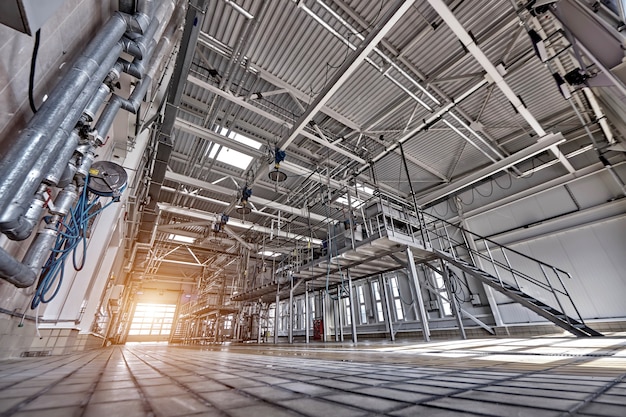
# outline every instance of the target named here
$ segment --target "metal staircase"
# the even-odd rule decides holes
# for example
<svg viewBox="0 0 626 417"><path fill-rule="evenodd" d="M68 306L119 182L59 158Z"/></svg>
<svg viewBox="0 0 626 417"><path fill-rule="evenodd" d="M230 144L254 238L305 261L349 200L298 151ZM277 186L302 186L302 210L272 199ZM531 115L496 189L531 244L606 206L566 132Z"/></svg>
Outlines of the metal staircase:
<svg viewBox="0 0 626 417"><path fill-rule="evenodd" d="M429 248L436 256L468 274L546 319L577 336L602 336L602 334L592 329L585 324L569 293L564 284L563 278L571 279L570 274L565 271L490 240L437 217L421 212L419 217L425 239Z"/></svg>

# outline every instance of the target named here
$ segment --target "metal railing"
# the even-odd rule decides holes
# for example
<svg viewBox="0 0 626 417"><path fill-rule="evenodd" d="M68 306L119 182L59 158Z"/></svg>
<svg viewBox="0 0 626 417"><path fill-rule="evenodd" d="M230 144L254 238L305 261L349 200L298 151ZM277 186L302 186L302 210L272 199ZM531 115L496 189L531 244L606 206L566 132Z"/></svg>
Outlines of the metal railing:
<svg viewBox="0 0 626 417"><path fill-rule="evenodd" d="M501 287L522 292L560 311L566 315L565 320L571 325L569 317L574 317L582 323L582 318L565 285L564 279L571 279L571 275L566 271L513 249L503 246L492 240L469 231L461 227L432 215L423 213L425 232L429 243L432 249L446 253L454 259L468 263L488 273L497 279Z"/></svg>
<svg viewBox="0 0 626 417"><path fill-rule="evenodd" d="M464 262L487 273L496 278L500 286L508 290L516 290L566 314L565 320L571 325L570 316L584 324L584 322L565 285L565 280L571 279L571 275L566 271L477 234L438 217L424 212L405 200L380 192L378 192L364 203L368 217L362 220L369 237L374 238L392 236L427 250L440 251L456 260Z"/></svg>

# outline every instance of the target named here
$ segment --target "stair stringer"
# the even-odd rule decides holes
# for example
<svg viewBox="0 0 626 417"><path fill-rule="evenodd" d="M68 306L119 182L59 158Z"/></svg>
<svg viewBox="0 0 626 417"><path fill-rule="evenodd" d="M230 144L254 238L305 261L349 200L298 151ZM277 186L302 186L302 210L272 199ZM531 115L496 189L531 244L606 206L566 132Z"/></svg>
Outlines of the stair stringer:
<svg viewBox="0 0 626 417"><path fill-rule="evenodd" d="M440 258L448 262L499 292L551 322L578 337L603 336L602 334L590 328L580 321L568 316L564 313L525 293L511 285L506 283L500 284L500 280L487 272L473 265L461 260L455 258L445 252L436 249L432 251Z"/></svg>

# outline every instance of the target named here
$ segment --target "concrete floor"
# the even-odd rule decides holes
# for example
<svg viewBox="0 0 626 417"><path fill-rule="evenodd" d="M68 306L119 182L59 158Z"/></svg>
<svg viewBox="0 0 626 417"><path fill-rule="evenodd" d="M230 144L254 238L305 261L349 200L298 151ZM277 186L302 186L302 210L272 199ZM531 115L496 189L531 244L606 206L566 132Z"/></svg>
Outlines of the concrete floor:
<svg viewBox="0 0 626 417"><path fill-rule="evenodd" d="M335 417L368 416L572 416L626 416L626 336L583 339L552 337L525 339L487 339L423 343L360 342L356 348L347 344L281 345L241 345L202 347L179 347L163 345L131 345L62 356L14 359L0 362L0 417L9 416L65 417L72 416L106 417L163 416L224 416L241 417L324 416Z"/></svg>

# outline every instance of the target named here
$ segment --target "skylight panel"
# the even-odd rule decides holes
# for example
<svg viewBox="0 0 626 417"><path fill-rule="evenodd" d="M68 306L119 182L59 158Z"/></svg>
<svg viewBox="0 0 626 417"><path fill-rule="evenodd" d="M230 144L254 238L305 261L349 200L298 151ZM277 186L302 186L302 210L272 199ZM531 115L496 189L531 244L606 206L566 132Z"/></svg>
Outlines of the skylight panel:
<svg viewBox="0 0 626 417"><path fill-rule="evenodd" d="M174 234L170 234L168 238L171 240L172 240L184 243L193 243L195 242L195 238L181 235Z"/></svg>
<svg viewBox="0 0 626 417"><path fill-rule="evenodd" d="M215 155L219 147L215 145L209 155L210 158L214 158L221 162L225 163L243 170L247 169L250 163L254 158L250 156L240 152L226 147L222 147L216 158Z"/></svg>
<svg viewBox="0 0 626 417"><path fill-rule="evenodd" d="M351 197L352 207L353 208L358 208L364 202L354 197ZM349 205L347 197L345 195L343 196L336 198L336 202L347 206Z"/></svg>
<svg viewBox="0 0 626 417"><path fill-rule="evenodd" d="M266 251L262 251L258 252L258 254L263 256L270 257L277 257L281 255L281 253L280 252Z"/></svg>
<svg viewBox="0 0 626 417"><path fill-rule="evenodd" d="M231 149L225 146L219 147L219 145L214 144L208 157L243 170L247 169L249 165L254 158L238 151ZM228 128L219 127L215 130L221 135L255 149L260 149L262 145L261 143L257 141L232 131L227 136Z"/></svg>

